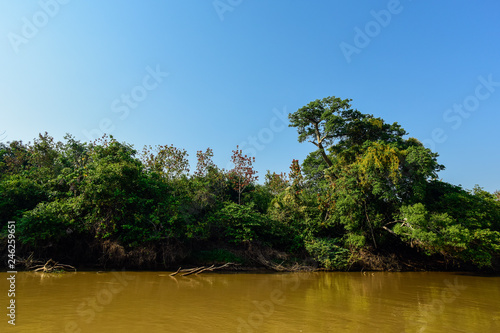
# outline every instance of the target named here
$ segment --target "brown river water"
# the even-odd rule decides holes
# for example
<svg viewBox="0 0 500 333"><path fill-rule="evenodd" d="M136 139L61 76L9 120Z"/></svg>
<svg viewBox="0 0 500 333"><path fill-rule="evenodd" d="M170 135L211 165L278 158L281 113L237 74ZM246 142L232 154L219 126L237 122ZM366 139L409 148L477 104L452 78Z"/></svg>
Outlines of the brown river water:
<svg viewBox="0 0 500 333"><path fill-rule="evenodd" d="M178 332L395 332L500 332L500 277L476 276L464 273L414 272L396 273L372 272L332 272L268 274L241 273L233 274L206 273L184 277L170 277L168 272L141 272L117 271L113 272L84 272L57 274L44 274L21 272L16 274L15 297L8 297L9 283L7 273L0 273L3 310L0 332ZM10 299L15 299L15 327L8 323Z"/></svg>

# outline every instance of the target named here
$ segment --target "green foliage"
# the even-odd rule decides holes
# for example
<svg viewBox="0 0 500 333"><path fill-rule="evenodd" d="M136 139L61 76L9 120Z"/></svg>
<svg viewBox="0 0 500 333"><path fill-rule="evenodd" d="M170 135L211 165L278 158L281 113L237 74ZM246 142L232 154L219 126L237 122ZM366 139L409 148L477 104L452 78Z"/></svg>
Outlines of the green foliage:
<svg viewBox="0 0 500 333"><path fill-rule="evenodd" d="M318 208L321 212L315 228L310 228L309 235L316 238L333 237L342 240L344 245L352 249L360 249L368 246L376 249L384 246L388 237L387 230L400 236L402 240L412 245L417 245L429 253L438 253L472 262L480 267L490 265L493 256L498 253L498 235L500 219L498 201L496 197L476 187L471 193L437 182L437 172L445 168L436 162L438 155L425 148L417 139L404 139L405 132L397 123L387 124L381 119L352 109L349 100L330 97L314 101L289 116L292 126L297 128L300 142L309 140L318 148L305 159L303 166L309 188L318 190ZM394 221L394 216L404 216L405 221ZM327 248L323 241L319 243L322 249ZM422 201L428 204L430 211L423 205ZM305 246L311 247L314 242Z"/></svg>
<svg viewBox="0 0 500 333"><path fill-rule="evenodd" d="M325 238L313 238L306 242L305 246L308 252L320 263L327 269L332 270L344 270L348 268L349 264L350 255L350 251L340 246L339 245L339 241L337 239Z"/></svg>
<svg viewBox="0 0 500 333"><path fill-rule="evenodd" d="M264 185L264 186L258 184L250 186L248 192L243 193L242 201L248 204L253 204L255 208L259 213L266 214L270 203L273 198L273 194L269 190L269 188Z"/></svg>
<svg viewBox="0 0 500 333"><path fill-rule="evenodd" d="M32 179L18 174L13 174L2 177L0 181L0 214L1 226L12 220L17 220L22 216L23 212L28 211L36 207L37 204L47 199L48 195L43 186Z"/></svg>
<svg viewBox="0 0 500 333"><path fill-rule="evenodd" d="M478 185L470 191L463 190L459 187L449 186L449 184L443 184L439 182L435 182L432 189L427 198L434 198L434 200L428 200L427 204L432 211L442 212L446 212L452 216L459 224L475 227L489 228L495 230L500 231L500 202L496 199L494 195L481 189Z"/></svg>
<svg viewBox="0 0 500 333"><path fill-rule="evenodd" d="M447 213L441 213L429 212L423 204L419 203L414 205L402 207L401 212L402 221L393 228L394 232L399 235L406 241L414 243L426 251L430 254L441 253L451 257L459 258L465 261L469 261L480 267L492 265L492 257L495 253L500 255L500 232L477 225L474 220L472 223L459 223L451 216Z"/></svg>
<svg viewBox="0 0 500 333"><path fill-rule="evenodd" d="M399 144L406 133L397 123L387 124L381 119L368 114L364 114L351 108L350 99L343 100L337 97L332 96L320 100L316 100L301 108L289 115L290 123L289 127L297 127L299 143L309 139L318 149L310 154L303 165L308 179L317 179L327 167L331 167L334 159L340 155L348 163L354 162L361 148L367 141L374 142L380 141L392 144Z"/></svg>
<svg viewBox="0 0 500 333"><path fill-rule="evenodd" d="M22 173L30 167L28 161L29 157L28 152L28 147L20 141L13 141L7 145L0 142L0 177L5 176L3 175L18 174Z"/></svg>
<svg viewBox="0 0 500 333"><path fill-rule="evenodd" d="M449 259L472 263L478 267L490 266L500 255L500 204L498 192L491 194L477 187L470 191L437 180L437 175L444 167L437 162L438 155L423 146L417 139L403 137L407 134L397 123L387 124L382 119L351 109L350 100L329 97L310 103L289 116L292 127L297 127L300 142L311 141L316 147L301 164L293 159L289 174L267 173L264 185L258 184L253 166L254 160L235 150L231 159L235 166L230 172L219 168L212 162L213 150L197 151L198 162L195 174L189 175L187 152L172 146L148 147L140 157L131 145L118 142L112 137L104 137L90 144L82 143L67 135L64 142L57 142L46 133L27 144L17 141L0 145L0 217L3 228L9 219L18 221L19 242L37 249L67 244L78 238L92 239L100 245L109 240L130 249L176 243L193 245L214 242L227 246L261 244L300 256L305 250L327 269L347 269L352 255L359 251L390 251L395 236L408 246L415 247L428 254L439 254ZM224 250L197 252L202 261L238 261L230 251Z"/></svg>
<svg viewBox="0 0 500 333"><path fill-rule="evenodd" d="M304 248L304 240L314 235L321 234L325 231L325 224L320 212L317 208L318 204L316 196L310 193L301 191L295 191L293 186L288 188L273 199L269 207L268 212L272 227L268 228L276 238L282 239L282 245L292 251L300 250Z"/></svg>
<svg viewBox="0 0 500 333"><path fill-rule="evenodd" d="M18 230L19 240L24 243L34 246L42 246L58 242L72 234L80 229L80 227L75 219L81 206L78 198L73 198L62 201L58 200L50 202L43 202L39 204L32 210L25 212L23 216L18 223Z"/></svg>
<svg viewBox="0 0 500 333"><path fill-rule="evenodd" d="M241 205L231 202L225 202L222 208L214 213L210 218L212 224L218 227L229 242L234 243L247 243L256 240L265 223L265 216L255 211L253 204L245 205Z"/></svg>
<svg viewBox="0 0 500 333"><path fill-rule="evenodd" d="M328 145L331 144L332 140L334 139L336 127L341 123L341 119L334 116L349 111L351 106L348 102L352 101L348 99L343 100L334 96L311 102L307 105L297 110L296 112L289 115L290 127L296 127L299 135L298 139L300 143L308 139L316 140L316 144L320 144L324 143Z"/></svg>
<svg viewBox="0 0 500 333"><path fill-rule="evenodd" d="M269 207L268 213L271 218L283 224L297 229L298 232L303 232L307 233L310 226L312 224L311 221L317 219L320 212L315 207L315 200L314 196L309 196L303 193L295 191L291 188L287 188L285 191L273 199Z"/></svg>
<svg viewBox="0 0 500 333"><path fill-rule="evenodd" d="M121 240L125 245L135 246L153 241L158 241L170 238L181 238L186 235L189 224L185 220L185 215L182 209L185 198L181 193L174 194L161 173L153 172L145 172L144 168L140 161L135 158L135 152L132 147L113 141L104 145L95 147L90 155L90 162L86 165L82 190L82 194L88 206L88 212L85 218L87 227L99 238Z"/></svg>
<svg viewBox="0 0 500 333"><path fill-rule="evenodd" d="M144 147L142 154L142 160L144 165L148 171L157 173L162 177L168 180L178 179L189 172L189 162L187 159L188 155L186 151L177 148L173 146L162 145L154 147L148 146Z"/></svg>
<svg viewBox="0 0 500 333"><path fill-rule="evenodd" d="M267 172L265 176L265 181L264 185L269 189L269 191L272 195L276 195L280 193L286 189L290 184L290 181L289 181L286 173L282 173L278 174L274 172L272 174L268 169Z"/></svg>

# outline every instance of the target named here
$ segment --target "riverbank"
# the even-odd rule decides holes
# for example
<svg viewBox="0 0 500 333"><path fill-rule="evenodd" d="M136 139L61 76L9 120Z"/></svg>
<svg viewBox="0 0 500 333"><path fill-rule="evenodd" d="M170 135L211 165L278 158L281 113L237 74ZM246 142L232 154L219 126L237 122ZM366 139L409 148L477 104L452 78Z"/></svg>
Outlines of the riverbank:
<svg viewBox="0 0 500 333"><path fill-rule="evenodd" d="M79 271L112 270L116 269L162 271L168 270L175 271L180 267L185 268L217 266L232 263L221 271L238 272L257 272L332 271L384 271L388 272L425 271L500 272L499 258L494 259L494 266L479 269L470 263L437 255L430 256L415 249L403 246L391 251L372 251L365 249L352 253L349 259L349 265L344 269L330 270L325 268L316 260L305 251L298 251L294 253L289 253L259 244L248 244L244 246L228 246L224 244L200 244L188 246L184 244L164 244L160 246L154 245L127 250L118 243L107 241L100 244L96 242L84 249L81 244L76 243L69 247L47 247L43 249L35 249L25 246L18 248L17 270L33 270L33 267L43 265L49 260L74 267ZM7 244L1 244L2 253L6 253ZM2 255L2 261L7 262L7 255Z"/></svg>
<svg viewBox="0 0 500 333"><path fill-rule="evenodd" d="M312 154L302 164L293 159L288 174L267 173L263 184L258 183L252 168L253 161L236 148L230 158L235 167L232 171L219 168L213 163L211 148L197 153L197 171L191 175L187 170L186 152L173 146L148 147L140 155L131 145L106 137L90 144L77 141L69 135L64 142L57 142L46 133L30 144L15 142L0 147L0 242L3 256L7 255L6 240L15 241L15 257L26 259L31 257L43 263L50 259L77 267L104 269L126 268L143 270L176 269L180 266L235 262L246 267L261 267L275 271L322 268L341 271L364 270L396 271L497 269L500 252L500 202L497 196L478 187L468 190L437 180L436 173L442 166L437 163L437 155L429 151L413 138L405 139L398 124L386 124L380 119L356 113L356 119L346 118L334 118L329 120L355 122L349 147L332 145L327 150L332 156ZM358 142L369 128L370 140ZM289 116L300 122L302 111Z"/></svg>

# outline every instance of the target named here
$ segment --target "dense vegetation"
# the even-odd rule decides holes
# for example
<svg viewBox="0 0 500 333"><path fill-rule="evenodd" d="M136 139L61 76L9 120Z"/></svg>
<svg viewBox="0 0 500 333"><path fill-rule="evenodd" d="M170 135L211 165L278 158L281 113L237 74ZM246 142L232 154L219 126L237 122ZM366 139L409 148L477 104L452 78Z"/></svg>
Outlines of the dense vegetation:
<svg viewBox="0 0 500 333"><path fill-rule="evenodd" d="M477 187L470 191L438 180L437 173L445 168L437 162L438 155L423 146L417 139L409 138L401 126L352 109L349 100L330 97L314 101L289 115L290 126L297 128L299 141L310 141L314 149L302 163L293 160L288 174L266 173L264 184L259 184L251 160L236 148L232 157L234 169L222 170L212 162L212 149L197 152L197 168L190 174L186 151L172 146L145 147L140 154L130 145L105 137L92 143L82 143L67 135L64 142L56 142L46 133L27 145L17 140L0 146L0 198L1 244L6 244L7 221L16 220L19 256L33 253L38 258L54 257L73 264L110 267L125 265L141 268L164 268L188 261L192 263L226 261L273 267L281 267L314 262L328 269L380 268L397 269L459 267L496 267L500 252L500 208L499 193L491 194Z"/></svg>

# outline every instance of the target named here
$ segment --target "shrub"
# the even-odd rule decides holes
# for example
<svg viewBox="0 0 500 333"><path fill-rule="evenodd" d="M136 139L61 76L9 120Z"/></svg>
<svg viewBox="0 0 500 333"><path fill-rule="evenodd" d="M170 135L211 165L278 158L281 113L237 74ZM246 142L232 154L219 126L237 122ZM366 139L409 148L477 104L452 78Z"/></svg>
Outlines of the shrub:
<svg viewBox="0 0 500 333"><path fill-rule="evenodd" d="M313 238L305 243L306 250L321 264L327 269L344 270L348 267L350 254L349 256L349 250L337 245L339 240L330 238Z"/></svg>

